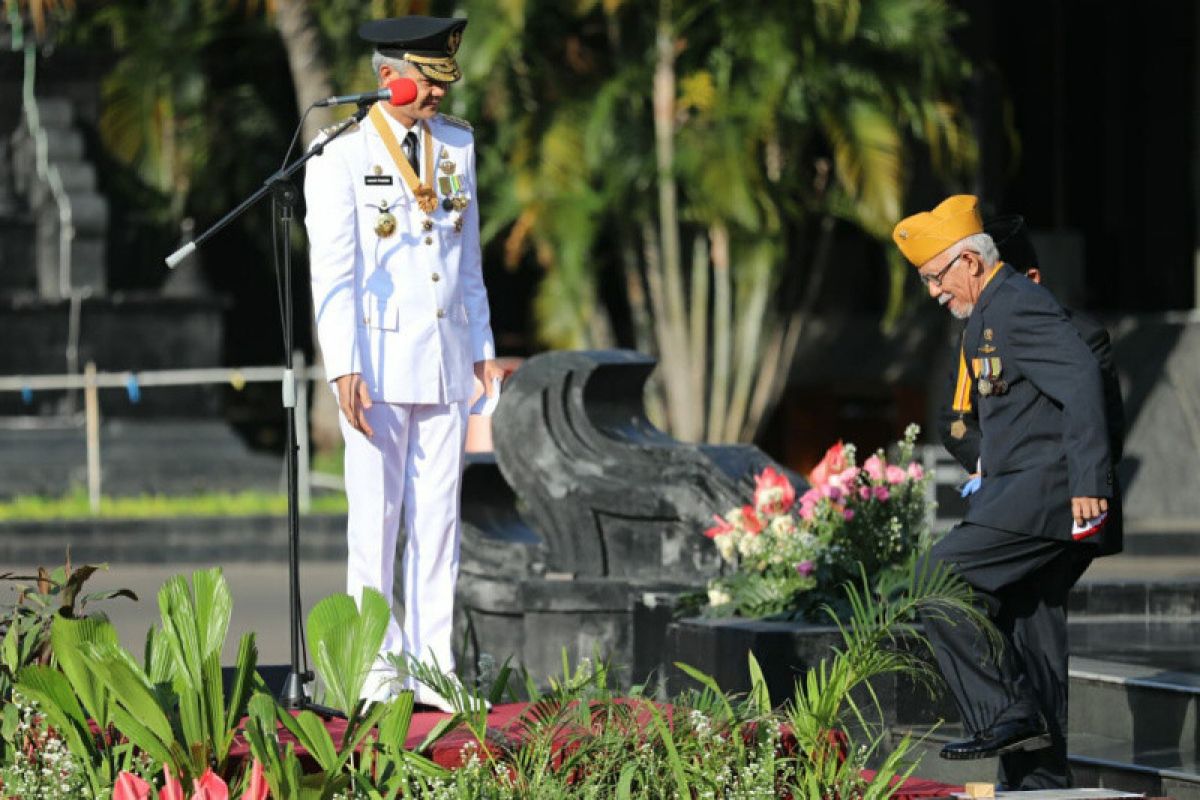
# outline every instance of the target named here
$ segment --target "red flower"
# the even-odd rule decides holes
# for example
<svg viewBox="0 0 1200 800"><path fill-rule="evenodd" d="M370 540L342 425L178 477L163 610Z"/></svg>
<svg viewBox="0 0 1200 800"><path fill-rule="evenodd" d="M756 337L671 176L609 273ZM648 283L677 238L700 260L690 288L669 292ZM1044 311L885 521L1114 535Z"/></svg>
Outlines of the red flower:
<svg viewBox="0 0 1200 800"><path fill-rule="evenodd" d="M786 477L768 466L755 478L756 486L754 497L754 504L756 509L763 513L773 515L782 514L793 506L796 496L795 490Z"/></svg>
<svg viewBox="0 0 1200 800"><path fill-rule="evenodd" d="M815 467L809 475L809 481L814 486L822 486L828 481L829 477L843 471L846 467L843 442L840 440L829 448L819 464Z"/></svg>
<svg viewBox="0 0 1200 800"><path fill-rule="evenodd" d="M717 524L704 532L705 536L711 539L715 539L718 535L722 535L730 533L734 531L734 526L722 517L713 514L713 518Z"/></svg>
<svg viewBox="0 0 1200 800"><path fill-rule="evenodd" d="M759 534L762 530L764 526L764 521L758 515L753 507L747 505L742 508L743 529L748 533L755 535Z"/></svg>

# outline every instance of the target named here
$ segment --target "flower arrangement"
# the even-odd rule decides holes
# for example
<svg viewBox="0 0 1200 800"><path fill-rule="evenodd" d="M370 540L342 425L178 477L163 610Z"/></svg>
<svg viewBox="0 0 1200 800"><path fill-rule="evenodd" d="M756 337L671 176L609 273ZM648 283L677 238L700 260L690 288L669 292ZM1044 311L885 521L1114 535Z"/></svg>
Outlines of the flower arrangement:
<svg viewBox="0 0 1200 800"><path fill-rule="evenodd" d="M770 467L757 476L753 504L732 509L722 516L714 515L715 525L704 532L733 571L709 582L707 614L715 615L806 617L823 604L837 600L839 586L865 572L870 579L901 566L928 543L926 477L922 466L911 458L919 427L910 423L898 445L894 463L880 449L858 466L854 444L835 443L809 475L810 488L797 498L797 492L785 476Z"/></svg>

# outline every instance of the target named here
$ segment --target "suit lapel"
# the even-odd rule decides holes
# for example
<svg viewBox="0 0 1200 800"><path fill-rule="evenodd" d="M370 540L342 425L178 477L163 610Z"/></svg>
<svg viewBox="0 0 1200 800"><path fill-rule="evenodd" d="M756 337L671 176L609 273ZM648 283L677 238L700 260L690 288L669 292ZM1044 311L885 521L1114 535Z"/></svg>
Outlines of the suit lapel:
<svg viewBox="0 0 1200 800"><path fill-rule="evenodd" d="M964 332L963 342L964 354L969 353L966 357L968 368L973 377L979 377L975 374L974 363L974 354L979 353L980 339L984 325L984 315L999 286L1015 274L1014 270L1006 264L1001 264L1000 268L984 288L967 322Z"/></svg>

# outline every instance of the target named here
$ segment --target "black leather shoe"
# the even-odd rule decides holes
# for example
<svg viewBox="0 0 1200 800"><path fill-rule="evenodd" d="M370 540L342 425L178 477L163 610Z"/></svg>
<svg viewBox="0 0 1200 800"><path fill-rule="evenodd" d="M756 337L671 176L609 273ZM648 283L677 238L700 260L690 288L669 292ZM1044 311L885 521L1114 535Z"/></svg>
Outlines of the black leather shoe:
<svg viewBox="0 0 1200 800"><path fill-rule="evenodd" d="M940 754L942 758L952 760L964 760L988 758L1010 752L1022 750L1035 750L1051 746L1051 740L1043 725L1038 720L1019 720L999 723L968 739L949 743L943 747Z"/></svg>

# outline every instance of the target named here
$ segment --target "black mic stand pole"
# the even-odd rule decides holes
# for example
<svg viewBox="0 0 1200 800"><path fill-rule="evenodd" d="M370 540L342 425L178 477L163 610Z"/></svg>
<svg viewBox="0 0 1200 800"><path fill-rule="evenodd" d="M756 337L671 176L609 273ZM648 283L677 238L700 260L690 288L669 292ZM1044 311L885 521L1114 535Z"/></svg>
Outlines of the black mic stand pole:
<svg viewBox="0 0 1200 800"><path fill-rule="evenodd" d="M288 180L309 160L323 153L324 147L366 116L370 104L359 106L355 114L337 124L325 140L268 178L261 187L192 241L185 244L165 259L167 266L174 269L182 260L270 192L279 208L283 258L281 299L285 365L282 386L282 402L286 419L286 439L285 443L288 519L290 638L290 670L279 697L281 704L288 709L310 708L328 716L341 716L340 712L317 706L309 701L303 686L313 679L313 673L301 664L300 647L303 633L301 603L299 589L299 565L298 450L296 428L296 379L293 366L294 345L290 229L297 196L296 187Z"/></svg>

